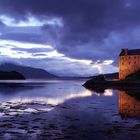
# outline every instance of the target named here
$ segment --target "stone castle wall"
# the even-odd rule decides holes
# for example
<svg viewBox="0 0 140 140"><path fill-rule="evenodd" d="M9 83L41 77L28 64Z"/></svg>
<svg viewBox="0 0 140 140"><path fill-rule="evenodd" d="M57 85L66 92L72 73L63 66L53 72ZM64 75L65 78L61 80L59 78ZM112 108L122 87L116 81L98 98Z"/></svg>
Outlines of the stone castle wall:
<svg viewBox="0 0 140 140"><path fill-rule="evenodd" d="M120 56L119 59L119 79L123 79L130 74L135 72L136 71L140 69L140 55L122 55L124 56Z"/></svg>

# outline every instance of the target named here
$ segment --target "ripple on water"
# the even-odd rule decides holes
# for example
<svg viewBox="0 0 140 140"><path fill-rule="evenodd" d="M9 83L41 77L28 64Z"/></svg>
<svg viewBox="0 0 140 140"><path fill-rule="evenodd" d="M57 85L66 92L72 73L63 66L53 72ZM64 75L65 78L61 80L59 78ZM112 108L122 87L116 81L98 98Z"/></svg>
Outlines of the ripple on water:
<svg viewBox="0 0 140 140"><path fill-rule="evenodd" d="M47 104L31 103L13 103L13 104L10 102L5 102L1 104L0 111L0 118L7 117L19 116L21 115L35 113L35 114L38 113L46 112L50 111L55 107Z"/></svg>

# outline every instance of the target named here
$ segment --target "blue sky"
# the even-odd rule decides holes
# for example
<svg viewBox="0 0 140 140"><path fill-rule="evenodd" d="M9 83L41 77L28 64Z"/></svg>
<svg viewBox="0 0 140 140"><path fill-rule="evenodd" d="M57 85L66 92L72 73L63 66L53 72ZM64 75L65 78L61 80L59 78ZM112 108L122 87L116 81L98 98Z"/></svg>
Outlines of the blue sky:
<svg viewBox="0 0 140 140"><path fill-rule="evenodd" d="M118 56L122 48L127 48L131 49L135 48L139 48L140 44L139 35L140 37L140 18L137 13L140 12L140 2L137 0L99 0L67 0L67 2L63 0L39 0L41 1L33 0L23 0L25 1L15 0L12 1L8 0L4 1L0 1L0 62L3 63L8 61L34 67L43 68L51 73L63 76L88 76L100 73L110 73L118 71Z"/></svg>

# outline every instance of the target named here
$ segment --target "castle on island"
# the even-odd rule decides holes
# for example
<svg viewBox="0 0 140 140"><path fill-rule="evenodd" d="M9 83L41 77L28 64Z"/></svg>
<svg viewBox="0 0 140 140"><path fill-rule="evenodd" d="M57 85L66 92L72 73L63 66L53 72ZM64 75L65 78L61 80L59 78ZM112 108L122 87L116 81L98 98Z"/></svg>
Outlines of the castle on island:
<svg viewBox="0 0 140 140"><path fill-rule="evenodd" d="M138 49L128 50L126 47L124 50L123 48L119 56L119 79L123 79L130 74L131 74L139 70L140 70L140 49Z"/></svg>

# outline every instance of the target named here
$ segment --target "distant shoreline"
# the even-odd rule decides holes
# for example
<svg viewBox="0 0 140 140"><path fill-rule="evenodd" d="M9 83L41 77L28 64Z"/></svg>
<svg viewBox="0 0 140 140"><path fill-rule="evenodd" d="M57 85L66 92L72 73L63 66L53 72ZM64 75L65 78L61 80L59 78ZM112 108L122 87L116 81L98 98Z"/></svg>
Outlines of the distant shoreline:
<svg viewBox="0 0 140 140"><path fill-rule="evenodd" d="M129 89L133 89L137 88L135 89L140 89L140 81L119 81L121 80L113 81L105 81L107 80L103 81L98 81L91 79L87 81L82 85L86 88L88 89L92 89L91 90L102 88L100 89L117 89L124 90Z"/></svg>

